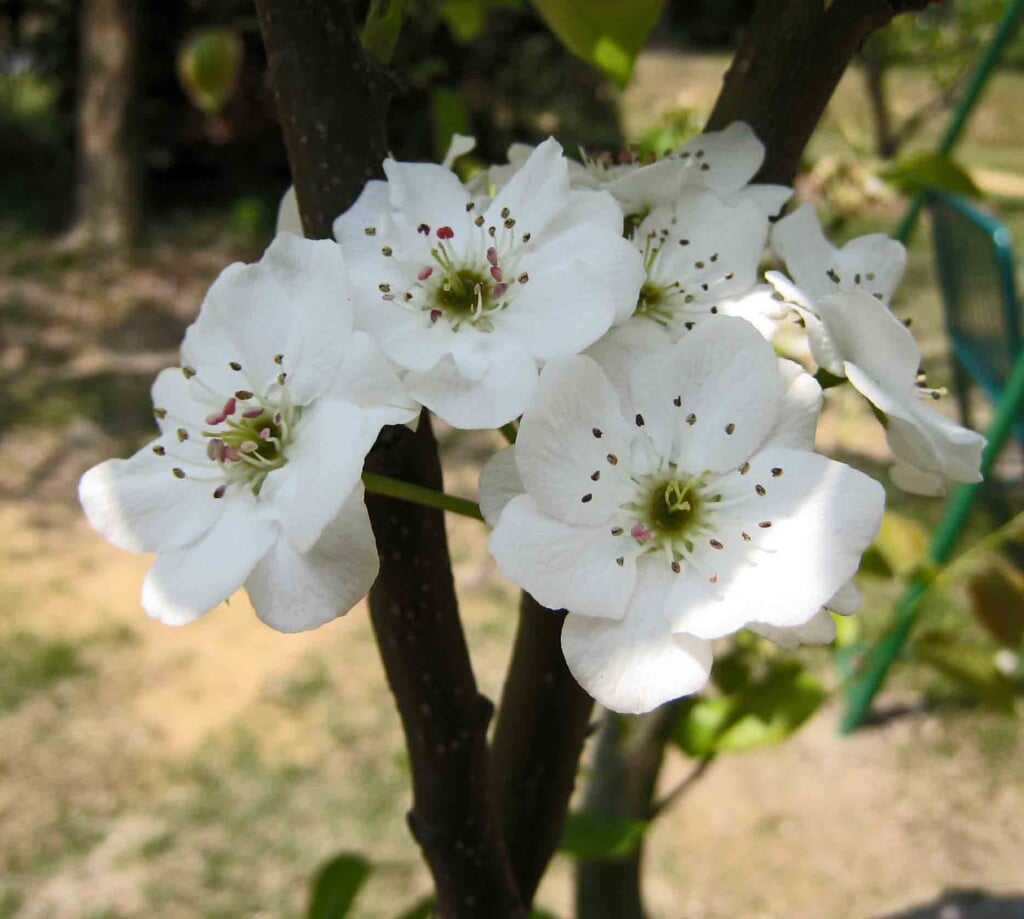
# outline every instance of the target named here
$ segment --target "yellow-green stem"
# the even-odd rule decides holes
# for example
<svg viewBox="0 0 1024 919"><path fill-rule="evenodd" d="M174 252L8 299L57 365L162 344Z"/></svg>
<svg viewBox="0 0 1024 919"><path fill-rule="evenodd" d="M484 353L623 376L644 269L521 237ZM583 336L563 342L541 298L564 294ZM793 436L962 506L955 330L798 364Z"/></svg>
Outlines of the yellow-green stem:
<svg viewBox="0 0 1024 919"><path fill-rule="evenodd" d="M475 502L378 474L364 472L362 478L365 488L370 492L429 507L440 509L481 521L484 519L478 506Z"/></svg>

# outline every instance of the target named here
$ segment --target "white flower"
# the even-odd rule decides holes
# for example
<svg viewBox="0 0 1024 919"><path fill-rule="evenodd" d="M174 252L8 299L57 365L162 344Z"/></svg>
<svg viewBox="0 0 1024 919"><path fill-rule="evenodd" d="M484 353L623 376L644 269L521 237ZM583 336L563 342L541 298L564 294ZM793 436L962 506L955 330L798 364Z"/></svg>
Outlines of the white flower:
<svg viewBox="0 0 1024 919"><path fill-rule="evenodd" d="M377 573L376 548L366 512L360 477L364 458L383 424L407 422L416 410L387 361L364 333L353 332L344 259L335 243L278 235L258 264L229 266L214 283L182 345L182 367L161 371L153 386L154 409L162 435L127 460L111 459L89 470L80 481L79 496L91 525L106 539L128 551L160 553L144 581L142 603L148 614L171 624L189 623L245 585L259 617L280 631L309 630L345 612L367 592Z"/></svg>
<svg viewBox="0 0 1024 919"><path fill-rule="evenodd" d="M737 121L721 131L703 133L661 159L645 160L628 150L618 158L608 154L593 156L581 151L582 162L569 161L570 180L573 188L607 190L615 197L624 215L641 218L660 204L671 201L686 188L708 189L730 202L750 201L767 217L777 215L791 196L792 190L784 186L750 183L764 160L764 148L749 125ZM508 150L509 165L494 166L489 171L489 181L501 189L535 149L526 144L513 143Z"/></svg>
<svg viewBox="0 0 1024 919"><path fill-rule="evenodd" d="M672 203L655 207L632 232L631 240L643 258L645 274L631 323L655 323L674 341L705 317L721 313L748 318L771 338L775 324L770 320L784 316L787 309L774 298L768 285L758 285L759 265L769 233L769 219L750 200L725 203L712 191L694 188L683 190Z"/></svg>
<svg viewBox="0 0 1024 919"><path fill-rule="evenodd" d="M805 627L849 580L880 524L884 497L881 486L859 472L810 452L822 394L811 378L776 358L770 345L744 321L723 317L704 323L673 346L652 352L617 352L625 364L604 369L585 355L548 364L521 427L511 462L507 453L489 465L481 482L481 505L491 521L498 519L489 545L501 570L545 606L568 609L562 648L574 676L603 704L618 711L642 711L700 686L710 665L710 649L700 644L756 623L778 628ZM516 497L516 475L525 492Z"/></svg>
<svg viewBox="0 0 1024 919"><path fill-rule="evenodd" d="M384 162L388 182L371 182L355 205L335 222L335 234L345 253L356 287L357 322L406 371L405 382L411 395L457 428L498 427L522 413L535 385L539 366L555 356L579 353L632 311L643 272L638 253L621 237L621 215L609 195L593 192L570 192L566 162L557 143L551 139L540 146L495 199L474 198L452 173L438 165Z"/></svg>
<svg viewBox="0 0 1024 919"><path fill-rule="evenodd" d="M819 365L835 376L846 377L885 417L887 440L897 462L890 472L895 483L904 490L925 494L942 494L948 482L980 482L980 461L985 438L945 418L929 404L940 393L925 386L919 371L922 357L912 334L887 307L905 269L906 255L902 245L880 234L860 237L838 250L827 243L813 208L805 206L777 224L772 235L772 247L785 261L795 285L781 274L770 272L768 278L782 296L796 307L806 324L812 353Z"/></svg>

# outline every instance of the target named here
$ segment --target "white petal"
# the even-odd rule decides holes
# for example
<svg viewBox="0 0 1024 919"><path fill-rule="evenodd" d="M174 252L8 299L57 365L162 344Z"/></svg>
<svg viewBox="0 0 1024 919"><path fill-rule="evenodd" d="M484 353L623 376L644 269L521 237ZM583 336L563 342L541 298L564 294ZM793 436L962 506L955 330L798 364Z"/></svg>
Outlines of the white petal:
<svg viewBox="0 0 1024 919"><path fill-rule="evenodd" d="M426 224L434 236L441 227L450 227L458 240L469 233L471 223L465 207L471 197L456 175L444 166L428 163L407 163L386 159L382 165L388 180L389 200L394 210L401 213L403 223L414 229L421 224Z"/></svg>
<svg viewBox="0 0 1024 919"><path fill-rule="evenodd" d="M304 405L326 388L352 328L352 310L348 295L348 278L340 247L328 240L306 240L287 233L276 237L257 264L234 264L225 269L207 292L198 320L188 329L182 349L183 362L203 371L209 366L226 374L229 361L241 362L243 370L234 378L249 382L248 388L260 392L283 370L287 371L292 400ZM283 365L276 363L275 356L283 354Z"/></svg>
<svg viewBox="0 0 1024 919"><path fill-rule="evenodd" d="M510 445L491 456L482 468L479 483L479 503L484 518L491 527L495 527L505 506L513 498L524 493L525 489L516 465L514 445Z"/></svg>
<svg viewBox="0 0 1024 919"><path fill-rule="evenodd" d="M288 463L267 476L260 493L261 502L280 524L284 533L301 552L309 551L359 482L365 457L379 429L370 426L362 409L351 403L330 399L320 399L304 412L294 431L294 439L287 452Z"/></svg>
<svg viewBox="0 0 1024 919"><path fill-rule="evenodd" d="M813 451L817 425L823 402L823 395L820 385L796 363L785 359L779 359L779 367L786 386L777 420L764 446L770 445Z"/></svg>
<svg viewBox="0 0 1024 919"><path fill-rule="evenodd" d="M797 286L812 299L834 292L835 286L826 273L834 266L835 250L825 236L813 205L805 204L776 223L771 232L771 248L785 263L788 271L795 281Z"/></svg>
<svg viewBox="0 0 1024 919"><path fill-rule="evenodd" d="M764 148L751 128L743 122L734 122L721 131L704 133L685 144L676 155L682 157L687 154L686 161L690 163L694 181L698 181L726 198L747 184L759 170L764 157Z"/></svg>
<svg viewBox="0 0 1024 919"><path fill-rule="evenodd" d="M629 603L637 577L635 558L625 558L621 566L617 562L622 544L604 526L590 527L569 525L546 515L528 494L512 498L505 507L490 538L490 551L502 572L514 583L526 590L541 604L552 609L566 608L591 616L621 618Z"/></svg>
<svg viewBox="0 0 1024 919"><path fill-rule="evenodd" d="M180 428L185 428L191 437L199 437L205 425L205 418L210 414L221 409L228 395L237 389L237 385L224 390L223 399L212 393L194 377L188 379L179 367L163 369L156 377L151 392L153 406L161 410L156 417L157 423L164 434L172 435ZM230 368L225 366L224 370L230 372Z"/></svg>
<svg viewBox="0 0 1024 919"><path fill-rule="evenodd" d="M407 390L411 397L430 409L454 427L464 429L482 429L499 427L522 414L536 385L537 371L534 359L515 346L495 353L487 370L478 380L470 379L460 372L449 356L428 371L409 371L405 379Z"/></svg>
<svg viewBox="0 0 1024 919"><path fill-rule="evenodd" d="M787 650L794 650L801 645L820 645L829 644L835 640L836 632L835 621L827 611L822 609L803 625L788 627L779 627L761 623L750 623L747 628Z"/></svg>
<svg viewBox="0 0 1024 919"><path fill-rule="evenodd" d="M748 322L728 317L717 317L702 324L676 344L660 368L652 361L650 390L661 393L656 410L660 416L671 415L676 433L675 460L681 468L696 473L705 470L722 471L739 466L757 449L775 424L783 391L783 384L774 350ZM660 385L652 378L661 373ZM655 410L653 406L648 410L653 418ZM679 396L680 406L673 404Z"/></svg>
<svg viewBox="0 0 1024 919"><path fill-rule="evenodd" d="M147 614L169 625L181 625L192 621L230 597L243 583L249 574L278 537L276 525L259 516L252 501L241 500L225 500L226 509L215 525L200 539L180 549L160 554L144 580L141 603Z"/></svg>
<svg viewBox="0 0 1024 919"><path fill-rule="evenodd" d="M687 180L691 168L684 162L675 158L665 158L652 163L624 170L605 186L619 203L621 212L627 215L642 214L663 202L679 195Z"/></svg>
<svg viewBox="0 0 1024 919"><path fill-rule="evenodd" d="M279 538L248 577L245 586L255 610L264 622L281 632L296 632L316 628L345 613L367 594L377 576L378 560L376 545L365 506L361 482L352 493L335 518L324 530L318 542L307 553L300 553L287 539Z"/></svg>
<svg viewBox="0 0 1024 919"><path fill-rule="evenodd" d="M911 388L909 392L894 392L886 388L864 368L848 363L845 367L847 376L857 389L887 416L886 437L897 463L893 471L895 482L906 490L927 495L943 494L946 482L976 482L981 480L980 467L985 440L982 436L951 421L930 406Z"/></svg>
<svg viewBox="0 0 1024 919"><path fill-rule="evenodd" d="M365 410L370 424L379 427L388 424L400 424L408 422L417 416L419 407L408 395L394 367L369 336L362 332L354 332L347 345L342 362L331 388L331 396L353 403Z"/></svg>
<svg viewBox="0 0 1024 919"><path fill-rule="evenodd" d="M223 512L226 501L214 499L212 495L218 483L176 478L171 471L179 464L171 455L158 456L152 451L155 445L170 453L181 447L173 436L152 442L128 459L110 459L88 470L81 479L78 491L79 499L91 526L106 539L119 548L135 552L157 552L175 549L197 538L214 525Z"/></svg>
<svg viewBox="0 0 1024 919"><path fill-rule="evenodd" d="M381 244L378 234L387 226L386 214L390 211L388 182L372 179L365 186L354 204L334 221L333 228L334 237L341 246L353 278L359 276L361 266L379 261ZM371 229L374 233L368 234L367 229Z"/></svg>
<svg viewBox="0 0 1024 919"><path fill-rule="evenodd" d="M302 237L304 233L294 185L290 185L283 195L279 205L276 223L275 235L287 232Z"/></svg>
<svg viewBox="0 0 1024 919"><path fill-rule="evenodd" d="M476 140L473 136L454 133L451 139L441 165L446 168L451 169L458 158L472 151L476 146Z"/></svg>
<svg viewBox="0 0 1024 919"><path fill-rule="evenodd" d="M621 412L624 418L633 418L639 409L632 404L632 374L639 355L649 355L670 350L672 342L663 326L645 319L639 318L612 329L584 353L596 362L608 378L621 400Z"/></svg>
<svg viewBox="0 0 1024 919"><path fill-rule="evenodd" d="M643 278L642 258L639 253L618 234L592 224L581 224L544 241L535 251L524 255L520 264L531 280L516 291L515 300L499 320L528 342L531 351L539 360L579 353L597 340L616 322L632 315Z"/></svg>
<svg viewBox="0 0 1024 919"><path fill-rule="evenodd" d="M585 356L555 359L545 367L519 430L516 447L516 460L520 474L528 492L545 512L570 523L596 524L606 520L627 498L630 491L630 443L633 431L619 412L620 399L596 363Z"/></svg>
<svg viewBox="0 0 1024 919"><path fill-rule="evenodd" d="M537 147L497 195L485 214L486 223L501 227L506 207L510 217L516 221L515 232L519 234L526 232L538 235L569 200L568 166L561 147L552 137Z"/></svg>
<svg viewBox="0 0 1024 919"><path fill-rule="evenodd" d="M779 329L778 321L784 318L789 311L789 307L777 299L768 285L757 285L745 294L722 301L718 305L719 315L741 318L751 323L767 341L773 341Z"/></svg>
<svg viewBox="0 0 1024 919"><path fill-rule="evenodd" d="M431 324L428 314L405 309L392 303L378 301L373 307L362 310L359 315L359 325L399 367L417 371L428 371L447 355L451 353L456 335L450 323L439 321Z"/></svg>
<svg viewBox="0 0 1024 919"><path fill-rule="evenodd" d="M577 682L604 707L620 713L640 713L649 711L665 702L699 691L707 681L712 665L712 644L685 634L672 634L661 612L666 584L644 577L623 620L612 621L571 613L564 620L561 642L567 665Z"/></svg>
<svg viewBox="0 0 1024 919"><path fill-rule="evenodd" d="M767 184L754 184L743 187L728 198L731 203L744 201L753 203L764 214L769 217L774 217L779 214L784 206L793 195L793 189L786 186Z"/></svg>
<svg viewBox="0 0 1024 919"><path fill-rule="evenodd" d="M861 607L863 600L862 594L854 581L850 580L846 584L839 588L833 596L825 605L829 609L841 615L847 616L855 614Z"/></svg>
<svg viewBox="0 0 1024 919"><path fill-rule="evenodd" d="M709 525L709 534L721 547L696 539L693 564L685 568L669 600L675 628L707 639L729 634L752 621L780 627L803 625L855 574L861 555L880 528L885 496L880 484L853 469L815 454L771 447L752 458L747 474L732 473L716 486L727 501L737 497L747 499L722 510ZM757 484L765 491L758 495Z"/></svg>

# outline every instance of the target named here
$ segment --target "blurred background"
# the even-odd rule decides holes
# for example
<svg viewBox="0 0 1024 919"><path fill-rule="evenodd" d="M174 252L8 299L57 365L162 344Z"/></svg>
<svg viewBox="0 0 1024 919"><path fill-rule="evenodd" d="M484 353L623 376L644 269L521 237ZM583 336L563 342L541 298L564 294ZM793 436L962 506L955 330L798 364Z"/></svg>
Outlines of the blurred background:
<svg viewBox="0 0 1024 919"><path fill-rule="evenodd" d="M184 630L147 621L138 604L147 559L118 552L90 532L77 507L75 487L83 470L110 455L126 455L152 436L149 383L169 363L209 284L226 263L257 258L272 234L278 202L289 181L254 11L247 0L3 0L0 4L0 917L301 916L314 867L341 849L359 853L374 865L352 915L396 917L429 894L429 878L405 825L409 775L398 724L363 607L313 634L286 637L261 626L240 597ZM858 581L867 598L861 616L843 623L837 648L803 650L736 731L708 737L692 726L709 712L693 707L667 758L660 783L667 793L699 763L702 772L647 834L645 895L654 916L1024 916L1024 722L1021 705L1024 574L1021 570L1022 444L1011 441L997 464L999 482L977 497L949 568L924 595L919 624L861 729L840 737L844 689L864 650L887 631L898 598L922 566L948 504L890 491L889 515ZM479 145L460 170L502 160L509 142L557 135L567 149L669 151L702 129L753 0L643 1L651 16L622 58L591 60L521 0L435 0L413 5L394 56L398 85L390 136L399 158L438 159L454 132L475 134ZM1008 38L955 146L941 144L1009 5L999 0L950 0L876 34L859 53L810 145L797 183L798 195L816 205L837 241L872 231L895 232L915 194L926 186L943 188L1024 236L1024 35ZM515 626L516 591L493 568L479 524L454 518L449 525L466 626L483 691L498 696ZM894 309L913 322L931 384L953 388L938 407L955 418L960 398L927 213L910 239L910 265ZM820 449L885 479L885 434L855 392L830 390L820 433ZM442 430L448 491L473 496L479 465L500 442L487 434ZM572 915L572 858L594 844L566 839L537 900L552 915ZM974 424L983 431L994 417L992 403L974 389Z"/></svg>

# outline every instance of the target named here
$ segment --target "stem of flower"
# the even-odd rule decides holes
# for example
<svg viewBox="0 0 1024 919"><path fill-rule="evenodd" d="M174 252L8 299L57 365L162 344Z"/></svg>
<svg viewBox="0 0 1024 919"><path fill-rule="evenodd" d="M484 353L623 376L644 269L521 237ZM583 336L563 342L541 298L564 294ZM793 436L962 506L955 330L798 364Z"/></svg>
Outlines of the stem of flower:
<svg viewBox="0 0 1024 919"><path fill-rule="evenodd" d="M481 521L484 519L478 505L472 501L382 475L364 472L362 478L365 488L370 492L429 507L447 511Z"/></svg>
<svg viewBox="0 0 1024 919"><path fill-rule="evenodd" d="M499 430L508 442L510 445L515 443L517 438L517 428L514 422L510 422L501 426Z"/></svg>

